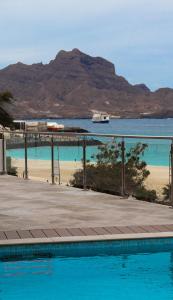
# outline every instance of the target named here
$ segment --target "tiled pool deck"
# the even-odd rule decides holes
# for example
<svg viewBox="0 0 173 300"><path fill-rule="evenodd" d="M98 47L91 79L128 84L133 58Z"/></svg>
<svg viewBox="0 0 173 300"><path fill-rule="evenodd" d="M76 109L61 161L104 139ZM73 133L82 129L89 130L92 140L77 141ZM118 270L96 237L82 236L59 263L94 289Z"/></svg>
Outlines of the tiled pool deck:
<svg viewBox="0 0 173 300"><path fill-rule="evenodd" d="M45 229L17 230L5 231L0 231L0 245L12 244L33 243L37 243L44 242L48 243L53 242L84 241L102 240L125 239L143 238L164 237L173 237L173 225L163 225L129 226L114 226L110 227L78 228L67 228Z"/></svg>
<svg viewBox="0 0 173 300"><path fill-rule="evenodd" d="M83 191L69 187L57 186L52 186L47 183L28 181L4 175L6 176L0 176L0 245L11 244L46 242L64 242L69 241L118 239L173 236L173 209L169 207L156 204L139 201L132 199L123 199L119 197L97 193L90 191Z"/></svg>

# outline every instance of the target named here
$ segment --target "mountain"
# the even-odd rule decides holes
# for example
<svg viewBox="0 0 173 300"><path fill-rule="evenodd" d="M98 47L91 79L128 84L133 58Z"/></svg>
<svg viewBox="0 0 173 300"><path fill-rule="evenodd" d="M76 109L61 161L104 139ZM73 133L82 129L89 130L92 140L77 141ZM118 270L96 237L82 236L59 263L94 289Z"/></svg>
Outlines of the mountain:
<svg viewBox="0 0 173 300"><path fill-rule="evenodd" d="M173 89L165 88L152 92L145 84L132 85L123 77L116 74L114 65L110 62L100 57L92 57L83 53L77 49L68 52L63 50L58 53L55 59L50 61L50 63L45 65L41 63L29 65L21 63L10 65L0 71L0 92L8 90L12 93L15 99L11 109L11 112L15 118L20 117L91 117L94 111L101 111L109 113L112 115L124 117L169 116L173 116Z"/></svg>

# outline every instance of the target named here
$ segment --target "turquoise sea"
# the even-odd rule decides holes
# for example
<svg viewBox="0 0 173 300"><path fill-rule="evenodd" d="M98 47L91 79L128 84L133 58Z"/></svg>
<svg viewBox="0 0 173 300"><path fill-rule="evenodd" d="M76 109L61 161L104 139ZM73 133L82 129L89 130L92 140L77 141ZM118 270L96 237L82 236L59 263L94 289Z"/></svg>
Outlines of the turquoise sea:
<svg viewBox="0 0 173 300"><path fill-rule="evenodd" d="M67 126L71 126L80 127L86 129L91 132L96 133L104 133L132 135L167 136L173 136L173 119L117 119L111 120L109 124L96 124L92 123L90 119L59 119L58 122L63 124ZM126 149L128 149L137 142L141 141L148 144L148 148L145 153L144 158L148 164L153 165L168 166L169 164L170 141L158 140L136 140L134 141L126 139ZM82 156L82 147L60 147L59 152L60 160L65 161L70 161L81 160ZM50 147L35 147L29 149L28 154L28 158L32 159L50 160ZM9 150L8 155L15 158L24 158L24 153L23 149L18 149L16 150ZM91 160L92 154L97 153L97 147L93 146L87 147L87 158ZM58 156L57 146L55 147L55 160ZM112 139L106 139L105 142L110 142Z"/></svg>

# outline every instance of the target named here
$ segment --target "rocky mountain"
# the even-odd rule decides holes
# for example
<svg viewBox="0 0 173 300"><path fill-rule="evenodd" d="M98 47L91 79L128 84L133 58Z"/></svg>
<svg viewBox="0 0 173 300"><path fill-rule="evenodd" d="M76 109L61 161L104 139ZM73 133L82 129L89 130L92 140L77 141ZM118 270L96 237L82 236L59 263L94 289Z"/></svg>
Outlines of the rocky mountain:
<svg viewBox="0 0 173 300"><path fill-rule="evenodd" d="M11 92L16 99L10 109L14 117L91 117L94 111L100 111L109 113L115 116L128 117L165 116L173 116L173 89L166 88L157 90L156 92L151 92L148 87L143 84L131 85L125 78L117 75L113 64L105 59L98 57L92 57L83 53L77 49L67 52L62 50L57 54L56 58L45 65L41 63L29 65L21 63L10 65L0 71L0 91L2 92L7 90Z"/></svg>

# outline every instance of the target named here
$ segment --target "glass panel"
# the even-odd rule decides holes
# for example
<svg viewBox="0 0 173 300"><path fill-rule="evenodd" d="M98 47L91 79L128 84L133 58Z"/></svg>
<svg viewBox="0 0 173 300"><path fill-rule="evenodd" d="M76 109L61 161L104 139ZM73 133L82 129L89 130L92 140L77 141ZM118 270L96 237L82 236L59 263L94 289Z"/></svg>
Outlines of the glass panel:
<svg viewBox="0 0 173 300"><path fill-rule="evenodd" d="M69 135L69 136L54 135L54 156L55 178L55 182L59 184L68 185L70 185L73 177L73 174L78 170L82 169L82 157L83 153L82 142L82 138Z"/></svg>
<svg viewBox="0 0 173 300"><path fill-rule="evenodd" d="M143 200L162 202L165 202L163 193L163 189L169 184L169 165L170 145L170 141L165 140L149 139L138 140L130 139L126 139L126 153L129 152L131 148L137 147L137 144L146 145L144 151L139 156L138 172L138 176L144 179L143 183L141 183L142 188L138 190L137 185L134 191L134 195L138 198L138 197ZM126 189L128 192L128 180L126 177ZM147 164L144 169L145 162Z"/></svg>
<svg viewBox="0 0 173 300"><path fill-rule="evenodd" d="M83 172L83 156L84 136L65 136L58 134L54 136L54 169L55 183L59 184L70 185L83 188L84 180L87 188L97 191L119 195L123 194L123 188L126 195L133 195L140 199L167 203L169 199L170 169L170 141L166 140L125 138L124 168L122 162L122 138L113 138L93 136L89 136L85 138L86 152L86 173ZM27 134L28 174L31 179L46 181L52 183L51 172L51 135L46 135L35 133L33 134ZM22 134L14 133L6 134L7 154L7 170L9 174L16 175L24 178L25 164L24 138ZM124 187L123 184L123 177L124 179Z"/></svg>
<svg viewBox="0 0 173 300"><path fill-rule="evenodd" d="M6 152L6 164L7 172L9 175L13 175L17 176L21 178L24 178L24 139L23 134L15 133L5 133L6 147L7 151Z"/></svg>
<svg viewBox="0 0 173 300"><path fill-rule="evenodd" d="M43 135L35 133L36 134L29 134L27 143L28 145L28 170L29 178L35 180L43 181L52 183L51 182L51 139L49 135Z"/></svg>
<svg viewBox="0 0 173 300"><path fill-rule="evenodd" d="M157 192L158 200L162 202L162 201L167 203L168 199L165 199L165 195L163 195L163 189L165 190L169 184L170 178L169 174L170 170L170 141L162 140L153 140L148 143L148 148L146 152L146 160L148 163L148 168L150 172L150 176L148 178L146 182L151 189L155 189Z"/></svg>
<svg viewBox="0 0 173 300"><path fill-rule="evenodd" d="M123 163L122 156L123 152L122 145L122 139L118 138L118 139L105 138L95 136L91 138L94 142L92 146L89 143L89 136L87 142L86 155L87 159L86 174L86 184L87 188L102 192L120 195L126 194L127 196L132 195L142 200L164 202L163 190L169 183L170 178L169 175L169 161L170 141L146 139L140 140L135 138L133 139L125 139L124 160L124 166ZM72 182L73 186L82 187L83 181L83 171L76 172Z"/></svg>

